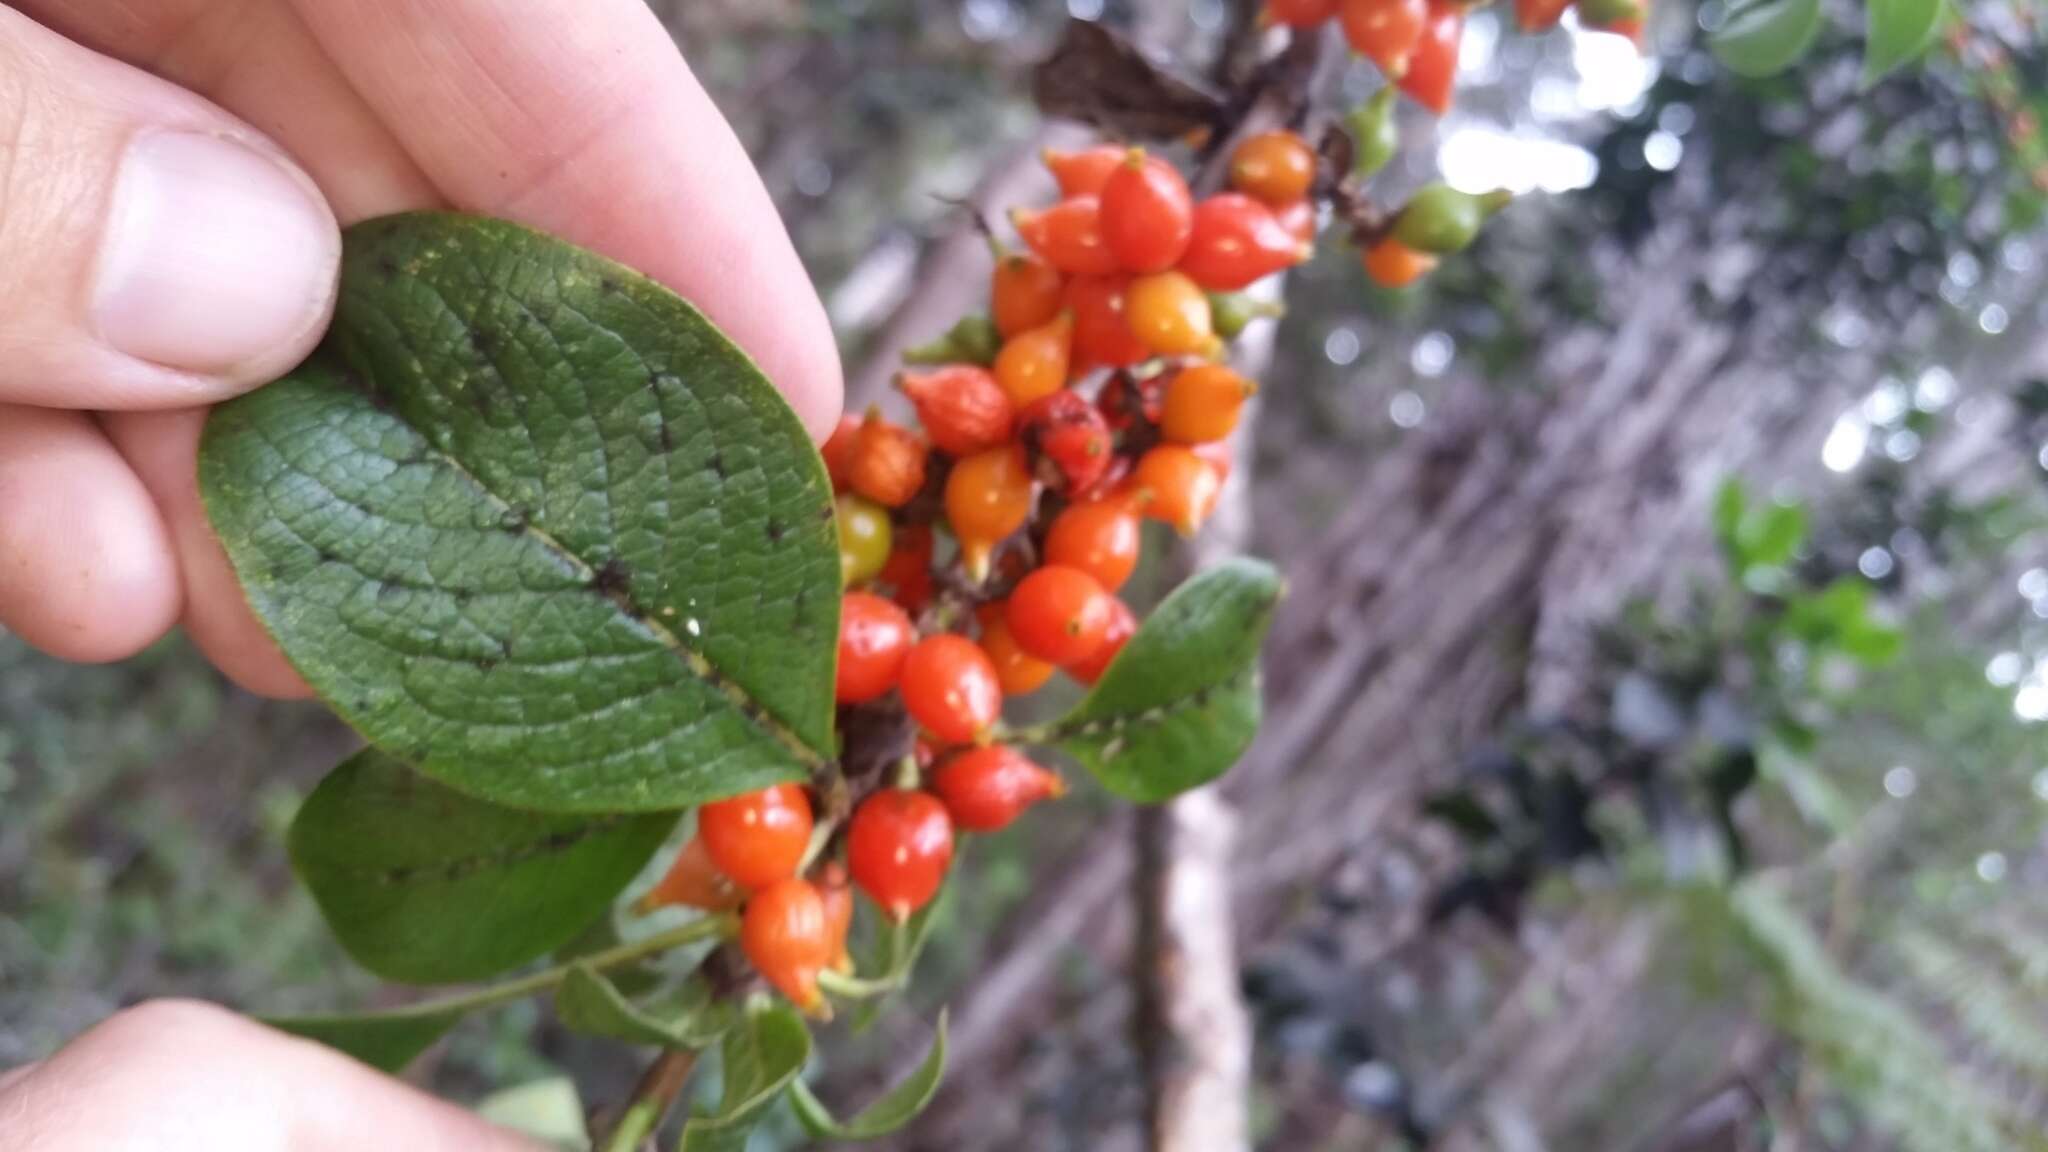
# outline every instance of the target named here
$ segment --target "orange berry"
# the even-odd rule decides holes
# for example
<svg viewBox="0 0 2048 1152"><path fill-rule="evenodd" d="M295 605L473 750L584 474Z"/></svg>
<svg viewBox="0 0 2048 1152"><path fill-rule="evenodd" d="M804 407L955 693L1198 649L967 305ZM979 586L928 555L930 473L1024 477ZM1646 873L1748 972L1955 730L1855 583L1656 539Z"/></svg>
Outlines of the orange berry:
<svg viewBox="0 0 2048 1152"><path fill-rule="evenodd" d="M744 889L754 890L794 876L808 845L814 825L808 795L796 784L781 784L702 805L698 813L698 830L710 859L722 873Z"/></svg>
<svg viewBox="0 0 2048 1152"><path fill-rule="evenodd" d="M874 700L894 688L907 654L916 640L916 632L908 615L895 603L870 593L854 592L844 596L839 637L835 697L839 703L861 703Z"/></svg>
<svg viewBox="0 0 2048 1152"><path fill-rule="evenodd" d="M999 352L993 368L994 378L1016 408L1021 408L1064 387L1068 376L1074 325L1073 314L1063 311L1045 325L1019 333L1007 341Z"/></svg>
<svg viewBox="0 0 2048 1152"><path fill-rule="evenodd" d="M1180 370L1167 384L1162 408L1161 433L1167 440L1184 444L1205 443L1225 439L1237 425L1244 403L1257 392L1257 384L1221 364L1199 364Z"/></svg>
<svg viewBox="0 0 2048 1152"><path fill-rule="evenodd" d="M1306 199L1317 171L1317 153L1301 136L1291 131L1275 130L1251 136L1237 146L1230 159L1229 178L1231 187L1277 209Z"/></svg>
<svg viewBox="0 0 2048 1152"><path fill-rule="evenodd" d="M985 652L977 644L958 635L944 634L928 637L912 648L900 677L900 691L909 715L942 743L955 744L974 742L999 719L1003 697L995 667Z"/></svg>
<svg viewBox="0 0 2048 1152"><path fill-rule="evenodd" d="M846 415L841 418L820 450L835 492L844 492L849 486L851 469L857 446L858 436L862 421L857 417Z"/></svg>
<svg viewBox="0 0 2048 1152"><path fill-rule="evenodd" d="M1007 699L1030 694L1044 685L1056 670L1053 665L1029 655L1018 646L1004 618L1004 608L1001 601L984 605L976 612L982 629L979 643L995 668L999 685Z"/></svg>
<svg viewBox="0 0 2048 1152"><path fill-rule="evenodd" d="M1451 105L1456 77L1459 48L1465 22L1465 7L1457 0L1431 0L1423 33L1407 60L1406 71L1397 79L1398 87L1438 116L1446 113Z"/></svg>
<svg viewBox="0 0 2048 1152"><path fill-rule="evenodd" d="M1034 482L1022 445L1012 444L960 459L948 477L944 495L946 516L959 543L966 572L977 583L986 576L994 546L1023 526L1030 513Z"/></svg>
<svg viewBox="0 0 2048 1152"><path fill-rule="evenodd" d="M1065 280L1059 271L1039 256L1029 253L1011 253L998 258L991 279L991 315L999 334L1006 338L1048 322L1061 310Z"/></svg>
<svg viewBox="0 0 2048 1152"><path fill-rule="evenodd" d="M1517 25L1525 32L1540 32L1556 26L1560 21L1565 11L1571 7L1573 0L1514 0L1514 12Z"/></svg>
<svg viewBox="0 0 2048 1152"><path fill-rule="evenodd" d="M1103 239L1123 269L1141 273L1158 272L1171 268L1185 251L1192 229L1193 198L1185 180L1173 166L1133 148L1124 163L1110 176L1100 195L1100 225Z"/></svg>
<svg viewBox="0 0 2048 1152"><path fill-rule="evenodd" d="M1063 196L1099 195L1110 177L1127 156L1127 149L1121 146L1105 144L1077 150L1067 151L1048 148L1041 151L1041 160L1054 178Z"/></svg>
<svg viewBox="0 0 2048 1152"><path fill-rule="evenodd" d="M1311 249L1282 225L1268 205L1239 193L1222 193L1202 201L1195 210L1193 231L1187 251L1177 267L1205 290L1222 292L1238 290L1265 276L1296 264L1311 254Z"/></svg>
<svg viewBox="0 0 2048 1152"><path fill-rule="evenodd" d="M711 911L726 911L738 907L745 895L713 862L700 836L693 836L683 847L661 880L634 904L634 911L643 915L663 907L679 906Z"/></svg>
<svg viewBox="0 0 2048 1152"><path fill-rule="evenodd" d="M1109 592L1122 587L1134 572L1142 551L1142 529L1139 516L1119 501L1093 500L1071 505L1054 518L1045 545L1045 563L1073 568L1090 574Z"/></svg>
<svg viewBox="0 0 2048 1152"><path fill-rule="evenodd" d="M856 808L847 828L848 861L854 882L895 922L902 922L933 899L942 885L955 849L952 821L943 804L928 792L888 789L872 794Z"/></svg>
<svg viewBox="0 0 2048 1152"><path fill-rule="evenodd" d="M1422 37L1429 14L1428 0L1342 0L1340 15L1345 36L1355 52L1373 62L1389 77L1400 78L1407 70L1410 58Z"/></svg>
<svg viewBox="0 0 2048 1152"><path fill-rule="evenodd" d="M1064 795L1065 785L1059 777L1008 746L991 746L970 750L948 760L932 777L931 788L944 804L956 827L989 833L1007 826L1033 804Z"/></svg>
<svg viewBox="0 0 2048 1152"><path fill-rule="evenodd" d="M818 973L834 960L830 920L822 895L811 883L794 877L779 881L752 896L742 917L740 940L742 951L767 981L804 1012L818 1014L826 1007L818 985Z"/></svg>
<svg viewBox="0 0 2048 1152"><path fill-rule="evenodd" d="M910 430L885 420L871 410L860 428L849 474L850 485L856 493L886 508L901 507L923 488L928 450L922 438Z"/></svg>
<svg viewBox="0 0 2048 1152"><path fill-rule="evenodd" d="M830 967L844 974L852 974L855 967L848 948L854 909L853 893L846 867L835 860L818 868L815 885L819 892L826 918L826 935L831 954Z"/></svg>
<svg viewBox="0 0 2048 1152"><path fill-rule="evenodd" d="M1219 486L1228 481L1234 464L1233 455L1229 444L1223 441L1213 441L1191 445L1190 450L1199 458L1210 465L1216 473Z"/></svg>
<svg viewBox="0 0 2048 1152"><path fill-rule="evenodd" d="M1184 536L1192 535L1213 511L1221 486L1220 477L1212 466L1184 445L1162 444L1147 451L1139 460L1130 480L1146 499L1144 510L1148 517L1167 523Z"/></svg>
<svg viewBox="0 0 2048 1152"><path fill-rule="evenodd" d="M1065 671L1082 684L1093 686L1138 628L1138 621L1130 609L1119 599L1111 597L1111 619L1102 644L1093 658L1067 667Z"/></svg>
<svg viewBox="0 0 2048 1152"><path fill-rule="evenodd" d="M1399 289L1411 285L1433 270L1438 265L1438 257L1409 247L1390 236L1380 239L1362 254L1362 263L1369 277L1382 287Z"/></svg>
<svg viewBox="0 0 2048 1152"><path fill-rule="evenodd" d="M1132 330L1155 354L1163 356L1197 355L1207 351L1215 341L1211 305L1207 294L1189 277L1179 272L1170 271L1133 279L1128 292L1128 318Z"/></svg>
<svg viewBox="0 0 2048 1152"><path fill-rule="evenodd" d="M1110 275L1120 271L1120 265L1103 234L1099 198L1090 195L1070 197L1042 210L1015 209L1011 214L1012 225L1030 248L1058 270L1069 275Z"/></svg>
<svg viewBox="0 0 2048 1152"><path fill-rule="evenodd" d="M1058 666L1088 661L1103 642L1110 620L1110 596L1094 577L1079 569L1060 565L1046 565L1029 574L1016 587L1006 605L1005 616L1010 632L1024 652Z"/></svg>
<svg viewBox="0 0 2048 1152"><path fill-rule="evenodd" d="M1269 24L1298 28L1313 28L1334 17L1337 12L1338 0L1267 0L1261 16Z"/></svg>
<svg viewBox="0 0 2048 1152"><path fill-rule="evenodd" d="M1078 277L1068 281L1065 302L1075 318L1070 378L1092 367L1121 367L1139 363L1150 356L1150 351L1130 327L1127 316L1128 281L1122 278L1100 278Z"/></svg>
<svg viewBox="0 0 2048 1152"><path fill-rule="evenodd" d="M965 455L1000 444L1011 438L1015 406L991 372L974 365L948 365L925 373L904 373L896 382L915 407L925 431L937 448L952 455Z"/></svg>

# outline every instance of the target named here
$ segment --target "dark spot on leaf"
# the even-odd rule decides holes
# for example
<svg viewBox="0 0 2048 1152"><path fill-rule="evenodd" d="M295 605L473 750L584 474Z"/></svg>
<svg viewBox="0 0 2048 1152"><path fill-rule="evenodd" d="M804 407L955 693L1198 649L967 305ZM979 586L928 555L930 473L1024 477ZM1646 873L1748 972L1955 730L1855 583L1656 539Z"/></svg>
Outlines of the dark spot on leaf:
<svg viewBox="0 0 2048 1152"><path fill-rule="evenodd" d="M472 661L474 667L481 673L488 674L494 670L502 661L496 657L480 657Z"/></svg>
<svg viewBox="0 0 2048 1152"><path fill-rule="evenodd" d="M389 255L379 256L375 264L375 269L378 279L382 282L388 284L394 281L399 275L401 270L397 261Z"/></svg>
<svg viewBox="0 0 2048 1152"><path fill-rule="evenodd" d="M500 518L499 525L502 530L511 533L521 533L528 527L530 515L528 511L521 507L516 506L506 509Z"/></svg>
<svg viewBox="0 0 2048 1152"><path fill-rule="evenodd" d="M608 295L616 294L622 290L622 283L614 277L606 276L600 279L599 286L602 293Z"/></svg>
<svg viewBox="0 0 2048 1152"><path fill-rule="evenodd" d="M707 462L707 469L721 479L725 479L728 475L725 462L722 453L714 453Z"/></svg>
<svg viewBox="0 0 2048 1152"><path fill-rule="evenodd" d="M615 600L627 596L630 590L631 576L629 567L615 557L605 561L592 575L590 586L593 590Z"/></svg>
<svg viewBox="0 0 2048 1152"><path fill-rule="evenodd" d="M1205 708L1208 704L1212 693L1211 689L1205 688L1192 693L1191 702L1195 708Z"/></svg>
<svg viewBox="0 0 2048 1152"><path fill-rule="evenodd" d="M333 554L323 549L318 552L318 561L321 565L325 565L337 562L337 557Z"/></svg>
<svg viewBox="0 0 2048 1152"><path fill-rule="evenodd" d="M821 507L819 519L824 522L830 522L836 517L836 510L833 504L828 503Z"/></svg>
<svg viewBox="0 0 2048 1152"><path fill-rule="evenodd" d="M787 527L777 520L770 519L766 527L766 533L768 540L772 543L779 543L785 534Z"/></svg>
<svg viewBox="0 0 2048 1152"><path fill-rule="evenodd" d="M398 585L390 582L379 582L376 595L379 602L388 602L398 599L404 594L404 590Z"/></svg>
<svg viewBox="0 0 2048 1152"><path fill-rule="evenodd" d="M471 592L465 589L458 589L453 592L452 597L452 601L457 608L465 608L470 601L472 596Z"/></svg>
<svg viewBox="0 0 2048 1152"><path fill-rule="evenodd" d="M500 343L494 333L475 328L468 328L465 335L471 348L481 356L488 358L496 354Z"/></svg>

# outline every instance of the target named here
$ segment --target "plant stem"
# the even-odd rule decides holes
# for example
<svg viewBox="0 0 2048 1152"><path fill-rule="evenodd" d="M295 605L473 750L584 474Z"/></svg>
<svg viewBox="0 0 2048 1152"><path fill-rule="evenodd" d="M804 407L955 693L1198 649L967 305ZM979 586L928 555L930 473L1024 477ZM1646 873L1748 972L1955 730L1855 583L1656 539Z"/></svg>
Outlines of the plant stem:
<svg viewBox="0 0 2048 1152"><path fill-rule="evenodd" d="M819 972L819 986L825 991L837 997L849 999L870 999L890 994L902 988L905 982L901 974L877 979L872 979L849 976L830 969Z"/></svg>
<svg viewBox="0 0 2048 1152"><path fill-rule="evenodd" d="M648 1067L636 1085L625 1109L603 1145L604 1152L634 1152L656 1132L693 1072L698 1053L687 1049L668 1049L661 1053Z"/></svg>

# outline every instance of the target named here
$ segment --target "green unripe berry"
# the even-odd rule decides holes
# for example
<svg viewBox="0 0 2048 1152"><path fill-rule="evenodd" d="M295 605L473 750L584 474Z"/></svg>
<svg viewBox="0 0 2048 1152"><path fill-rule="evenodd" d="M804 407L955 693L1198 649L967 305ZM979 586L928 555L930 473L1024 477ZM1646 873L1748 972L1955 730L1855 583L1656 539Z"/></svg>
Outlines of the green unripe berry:
<svg viewBox="0 0 2048 1152"><path fill-rule="evenodd" d="M1436 255L1455 253L1469 246L1486 219L1511 199L1511 195L1503 190L1476 195L1460 191L1442 183L1433 183L1418 191L1401 210L1393 225L1392 237L1411 249Z"/></svg>
<svg viewBox="0 0 2048 1152"><path fill-rule="evenodd" d="M1389 163L1399 148L1399 131L1394 113L1397 88L1389 83L1367 101L1347 114L1346 124L1354 144L1353 173L1361 179L1374 175Z"/></svg>
<svg viewBox="0 0 2048 1152"><path fill-rule="evenodd" d="M887 563L892 549L892 528L888 511L879 505L858 496L842 495L836 501L836 517L843 584L849 587L875 578Z"/></svg>

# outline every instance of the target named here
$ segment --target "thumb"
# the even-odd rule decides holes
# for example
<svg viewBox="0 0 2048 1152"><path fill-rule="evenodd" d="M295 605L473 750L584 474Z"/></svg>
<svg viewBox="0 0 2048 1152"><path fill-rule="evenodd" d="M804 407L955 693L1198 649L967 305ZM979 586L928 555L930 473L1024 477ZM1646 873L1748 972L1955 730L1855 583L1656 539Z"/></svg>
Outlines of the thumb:
<svg viewBox="0 0 2048 1152"><path fill-rule="evenodd" d="M277 376L304 357L323 331L332 308L340 254L336 219L309 178L257 132L206 101L155 77L74 44L0 6L0 401L73 408L132 409L198 405L238 393Z"/></svg>

